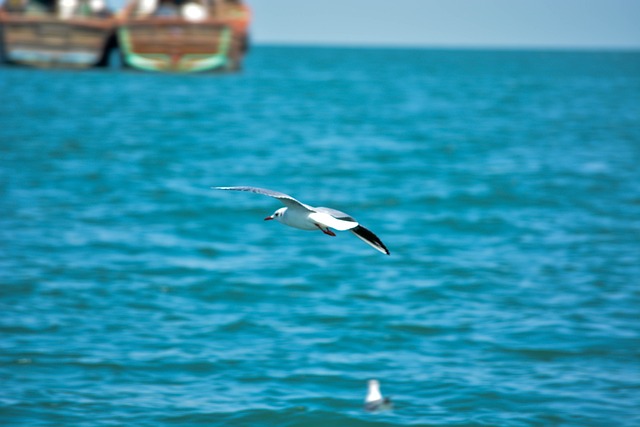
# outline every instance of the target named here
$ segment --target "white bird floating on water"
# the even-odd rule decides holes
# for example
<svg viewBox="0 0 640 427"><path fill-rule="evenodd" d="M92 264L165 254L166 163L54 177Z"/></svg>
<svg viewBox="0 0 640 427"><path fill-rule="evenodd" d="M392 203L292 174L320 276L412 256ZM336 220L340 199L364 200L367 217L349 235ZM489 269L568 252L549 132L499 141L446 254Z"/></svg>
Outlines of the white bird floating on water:
<svg viewBox="0 0 640 427"><path fill-rule="evenodd" d="M392 408L392 403L390 398L382 396L380 390L380 385L378 380L372 379L368 381L368 391L367 395L365 399L365 409L368 411L372 411L387 410Z"/></svg>
<svg viewBox="0 0 640 427"><path fill-rule="evenodd" d="M343 212L334 209L323 207L313 207L305 204L286 194L271 190L247 186L237 186L235 187L211 187L215 189L222 190L245 191L269 196L279 200L286 206L275 211L272 215L265 218L265 220L276 220L286 225L303 230L320 230L327 235L336 236L330 228L342 231L350 231L366 243L384 254L389 255L389 251L379 238L372 232L359 224L354 218Z"/></svg>

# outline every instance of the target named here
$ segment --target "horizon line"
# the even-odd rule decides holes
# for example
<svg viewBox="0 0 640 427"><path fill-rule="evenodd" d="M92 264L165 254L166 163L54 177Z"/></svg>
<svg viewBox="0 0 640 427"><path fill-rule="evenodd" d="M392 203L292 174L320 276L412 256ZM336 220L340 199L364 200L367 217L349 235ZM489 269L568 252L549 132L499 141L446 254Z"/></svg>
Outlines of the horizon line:
<svg viewBox="0 0 640 427"><path fill-rule="evenodd" d="M640 53L640 46L608 45L548 45L542 44L538 45L534 44L529 45L471 44L431 44L409 43L387 43L365 42L333 42L311 41L250 41L253 46L276 47L297 47L332 48L363 49L396 49L400 50L404 49L415 50L472 50L515 51L519 50L524 51L553 51L602 52Z"/></svg>

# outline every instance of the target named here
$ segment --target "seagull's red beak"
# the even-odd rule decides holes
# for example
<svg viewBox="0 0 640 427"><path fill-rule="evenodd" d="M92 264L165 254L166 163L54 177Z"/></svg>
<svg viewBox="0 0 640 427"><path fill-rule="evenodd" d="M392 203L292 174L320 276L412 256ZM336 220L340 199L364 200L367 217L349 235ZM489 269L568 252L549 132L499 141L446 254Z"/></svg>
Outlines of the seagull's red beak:
<svg viewBox="0 0 640 427"><path fill-rule="evenodd" d="M273 220L274 218L273 216L269 216L263 219L266 221L269 220Z"/></svg>

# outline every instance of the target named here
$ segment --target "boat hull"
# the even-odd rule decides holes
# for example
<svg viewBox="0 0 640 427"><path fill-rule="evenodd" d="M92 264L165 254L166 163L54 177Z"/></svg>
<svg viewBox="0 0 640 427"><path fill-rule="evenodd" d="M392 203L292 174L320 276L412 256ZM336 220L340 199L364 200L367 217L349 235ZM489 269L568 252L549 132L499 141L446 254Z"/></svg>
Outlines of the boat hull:
<svg viewBox="0 0 640 427"><path fill-rule="evenodd" d="M240 68L243 54L242 36L235 32L232 27L224 23L213 21L195 23L177 19L171 20L149 19L121 23L118 32L119 43L125 64L134 68L150 71L182 72L233 71Z"/></svg>
<svg viewBox="0 0 640 427"><path fill-rule="evenodd" d="M98 19L72 19L64 20L53 17L28 17L4 15L2 19L2 35L4 60L9 63L38 67L86 68L96 66L104 62L108 44L114 33L114 25L110 20Z"/></svg>

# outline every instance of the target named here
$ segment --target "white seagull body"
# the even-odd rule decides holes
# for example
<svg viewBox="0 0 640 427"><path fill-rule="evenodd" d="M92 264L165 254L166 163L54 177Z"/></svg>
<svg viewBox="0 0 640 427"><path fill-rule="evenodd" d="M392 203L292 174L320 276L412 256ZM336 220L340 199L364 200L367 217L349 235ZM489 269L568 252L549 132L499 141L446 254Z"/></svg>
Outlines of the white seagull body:
<svg viewBox="0 0 640 427"><path fill-rule="evenodd" d="M279 200L286 206L275 211L272 215L265 218L265 220L276 220L291 227L306 230L320 230L327 235L336 236L330 228L341 231L348 230L373 248L389 256L389 251L379 238L369 230L359 224L354 218L343 212L324 207L313 207L305 204L286 194L266 189L246 186L236 187L211 187L215 189L222 190L245 191L269 196Z"/></svg>

